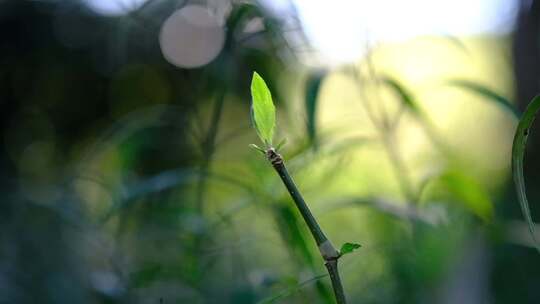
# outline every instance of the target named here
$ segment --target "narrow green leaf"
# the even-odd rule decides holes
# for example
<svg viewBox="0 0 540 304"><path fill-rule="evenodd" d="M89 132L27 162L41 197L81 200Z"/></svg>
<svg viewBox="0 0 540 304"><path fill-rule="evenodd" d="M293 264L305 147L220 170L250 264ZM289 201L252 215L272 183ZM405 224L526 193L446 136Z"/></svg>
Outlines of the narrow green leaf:
<svg viewBox="0 0 540 304"><path fill-rule="evenodd" d="M405 106L415 114L419 114L420 110L411 93L402 85L396 80L388 76L384 76L382 80L384 84L385 84L394 90L398 95Z"/></svg>
<svg viewBox="0 0 540 304"><path fill-rule="evenodd" d="M281 203L273 208L273 215L278 225L279 231L282 238L288 245L291 250L292 257L298 262L306 263L313 267L315 266L313 253L310 249L306 236L301 229L303 221L299 213L295 211L294 207L282 201Z"/></svg>
<svg viewBox="0 0 540 304"><path fill-rule="evenodd" d="M356 243L347 243L349 242L342 244L340 251L340 256L351 253L355 250L361 247L361 245Z"/></svg>
<svg viewBox="0 0 540 304"><path fill-rule="evenodd" d="M305 108L307 119L307 131L310 142L316 145L317 129L316 121L317 103L321 85L327 73L319 71L317 71L310 75L306 82L305 93Z"/></svg>
<svg viewBox="0 0 540 304"><path fill-rule="evenodd" d="M504 108L510 111L516 118L520 118L520 113L512 103L508 99L489 88L477 83L467 80L459 79L449 80L449 85L465 89L484 97L498 104Z"/></svg>
<svg viewBox="0 0 540 304"><path fill-rule="evenodd" d="M469 52L466 46L462 40L455 36L448 34L442 34L441 37L458 48L465 53L469 55Z"/></svg>
<svg viewBox="0 0 540 304"><path fill-rule="evenodd" d="M513 177L522 213L528 225L531 236L538 251L540 252L540 244L535 235L535 230L526 194L525 184L523 172L523 162L527 140L529 129L533 122L536 114L540 107L540 95L533 98L533 99L526 109L518 124L514 138L512 150L512 169Z"/></svg>
<svg viewBox="0 0 540 304"><path fill-rule="evenodd" d="M282 292L281 292L276 295L272 295L256 303L258 304L266 304L275 303L299 291L305 286L311 283L316 282L328 276L328 274L323 274L312 278L299 283L293 285L288 288Z"/></svg>
<svg viewBox="0 0 540 304"><path fill-rule="evenodd" d="M270 91L262 77L256 72L254 72L251 84L252 104L252 118L258 135L265 145L271 146L274 133L275 123L275 109Z"/></svg>

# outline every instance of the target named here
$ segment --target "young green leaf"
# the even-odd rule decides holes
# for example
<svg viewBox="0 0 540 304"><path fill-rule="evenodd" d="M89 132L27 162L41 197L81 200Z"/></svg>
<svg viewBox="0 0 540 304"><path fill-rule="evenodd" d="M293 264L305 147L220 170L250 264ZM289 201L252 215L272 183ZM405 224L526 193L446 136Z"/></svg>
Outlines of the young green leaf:
<svg viewBox="0 0 540 304"><path fill-rule="evenodd" d="M530 211L526 193L523 171L523 162L526 145L529 129L534 120L536 114L540 107L540 95L534 98L528 106L522 116L518 124L514 138L512 150L512 169L513 177L521 209L529 228L529 231L534 242L536 248L540 253L540 244L535 235L534 223Z"/></svg>
<svg viewBox="0 0 540 304"><path fill-rule="evenodd" d="M340 256L351 253L355 250L361 247L361 245L360 244L352 243L348 243L348 242L343 244L340 250Z"/></svg>
<svg viewBox="0 0 540 304"><path fill-rule="evenodd" d="M254 72L251 84L252 104L252 118L258 135L265 145L271 146L275 127L275 109L270 91L262 77L256 72Z"/></svg>

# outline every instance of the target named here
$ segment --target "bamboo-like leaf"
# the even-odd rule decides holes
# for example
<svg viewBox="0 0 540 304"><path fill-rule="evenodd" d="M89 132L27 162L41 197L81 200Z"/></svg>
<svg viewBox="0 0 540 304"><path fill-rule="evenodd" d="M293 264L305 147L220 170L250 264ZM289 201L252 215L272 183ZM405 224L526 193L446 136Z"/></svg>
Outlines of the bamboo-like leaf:
<svg viewBox="0 0 540 304"><path fill-rule="evenodd" d="M275 107L273 103L271 94L263 78L256 72L254 72L251 84L252 106L252 118L258 135L265 145L271 146L274 133L275 123Z"/></svg>
<svg viewBox="0 0 540 304"><path fill-rule="evenodd" d="M447 34L442 34L441 37L458 48L465 53L469 55L469 53L468 49L462 40L457 37L453 35Z"/></svg>
<svg viewBox="0 0 540 304"><path fill-rule="evenodd" d="M306 263L313 267L315 267L313 254L309 248L308 242L301 228L301 224L302 220L299 215L290 204L283 203L273 209L275 218L278 224L280 234L285 242L287 242L292 250L291 253L293 258L297 259L298 262Z"/></svg>
<svg viewBox="0 0 540 304"><path fill-rule="evenodd" d="M528 225L531 236L538 251L540 252L540 244L536 238L535 233L534 223L532 219L528 202L526 195L526 191L523 170L523 162L529 129L534 120L536 114L540 107L540 95L533 98L533 99L526 109L518 124L514 138L512 150L512 173L522 213Z"/></svg>
<svg viewBox="0 0 540 304"><path fill-rule="evenodd" d="M520 118L520 113L512 103L508 99L489 88L480 84L467 80L459 79L449 80L449 85L450 85L465 89L484 97L498 104L504 108L510 111L516 118Z"/></svg>
<svg viewBox="0 0 540 304"><path fill-rule="evenodd" d="M296 284L288 288L284 291L280 293L261 300L261 301L257 302L257 304L266 304L275 303L297 292L303 288L305 286L311 283L316 282L328 276L328 274L323 274L312 278Z"/></svg>
<svg viewBox="0 0 540 304"><path fill-rule="evenodd" d="M323 80L326 75L324 72L314 72L308 79L306 82L305 95L305 105L307 120L307 129L308 137L312 143L316 143L317 132L316 117L318 96L319 94L321 85Z"/></svg>
<svg viewBox="0 0 540 304"><path fill-rule="evenodd" d="M405 106L415 114L419 114L420 112L419 108L411 93L402 85L396 80L390 77L387 76L382 79L383 83L387 85L395 91L398 95Z"/></svg>

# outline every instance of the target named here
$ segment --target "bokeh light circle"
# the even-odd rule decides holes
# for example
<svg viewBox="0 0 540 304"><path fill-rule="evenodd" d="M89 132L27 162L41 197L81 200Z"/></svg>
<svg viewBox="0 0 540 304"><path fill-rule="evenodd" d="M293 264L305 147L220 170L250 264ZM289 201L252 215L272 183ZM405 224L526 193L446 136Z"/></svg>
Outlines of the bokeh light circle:
<svg viewBox="0 0 540 304"><path fill-rule="evenodd" d="M217 57L223 47L225 40L225 32L220 20L205 7L200 5L188 5L175 12L166 20L161 29L159 40L162 53L167 61L176 66L184 68L196 68L207 64Z"/></svg>

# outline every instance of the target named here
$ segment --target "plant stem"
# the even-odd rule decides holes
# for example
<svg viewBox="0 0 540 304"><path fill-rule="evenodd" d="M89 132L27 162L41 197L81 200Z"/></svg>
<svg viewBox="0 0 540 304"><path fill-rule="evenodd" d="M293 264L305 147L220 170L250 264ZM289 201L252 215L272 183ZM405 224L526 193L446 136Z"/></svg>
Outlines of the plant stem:
<svg viewBox="0 0 540 304"><path fill-rule="evenodd" d="M329 273L337 303L340 304L346 304L346 298L342 285L339 273L338 266L338 260L337 258L335 259L329 260L325 262L325 265Z"/></svg>
<svg viewBox="0 0 540 304"><path fill-rule="evenodd" d="M288 172L284 163L282 156L276 152L274 148L268 148L265 153L267 158L277 172L292 198L301 214L318 246L321 255L325 261L325 265L329 273L337 304L346 304L346 297L341 282L338 270L338 259L340 258L340 254L328 239L311 212Z"/></svg>

